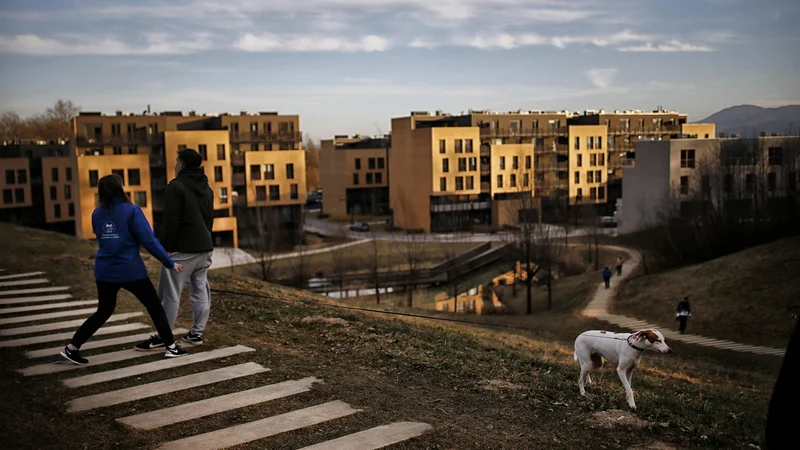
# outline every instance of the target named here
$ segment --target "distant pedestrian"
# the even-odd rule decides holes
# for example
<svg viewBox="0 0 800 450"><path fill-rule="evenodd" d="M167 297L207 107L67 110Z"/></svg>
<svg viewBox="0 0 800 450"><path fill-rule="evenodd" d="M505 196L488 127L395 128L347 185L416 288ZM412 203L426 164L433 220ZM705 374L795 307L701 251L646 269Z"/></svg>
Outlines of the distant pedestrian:
<svg viewBox="0 0 800 450"><path fill-rule="evenodd" d="M679 321L679 330L681 334L684 334L689 316L691 316L691 309L688 297L684 297L684 299L679 303L677 307L676 320Z"/></svg>
<svg viewBox="0 0 800 450"><path fill-rule="evenodd" d="M608 266L606 266L603 271L602 274L604 280L605 286L606 289L610 288L610 281L612 274L612 272Z"/></svg>
<svg viewBox="0 0 800 450"><path fill-rule="evenodd" d="M622 269L624 261L622 256L620 256L617 258L616 265L617 276L622 276Z"/></svg>

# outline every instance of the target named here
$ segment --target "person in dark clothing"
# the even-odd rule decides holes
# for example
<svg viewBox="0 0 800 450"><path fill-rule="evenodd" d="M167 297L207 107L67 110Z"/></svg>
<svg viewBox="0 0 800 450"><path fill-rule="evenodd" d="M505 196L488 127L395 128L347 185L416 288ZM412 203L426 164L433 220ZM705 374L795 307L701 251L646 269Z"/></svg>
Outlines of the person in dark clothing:
<svg viewBox="0 0 800 450"><path fill-rule="evenodd" d="M207 271L211 265L213 249L212 230L214 218L214 195L202 166L202 156L194 149L183 149L178 152L176 164L177 177L168 184L165 193L163 236L163 244L173 260L182 264L184 269L181 274L162 268L158 288L158 292L169 323L170 329L174 328L178 313L181 294L185 284L189 284L193 315L193 324L191 330L181 340L194 345L201 345L203 341L203 333L210 314L210 288L207 277ZM141 350L147 350L164 347L160 332L135 347Z"/></svg>
<svg viewBox="0 0 800 450"><path fill-rule="evenodd" d="M602 274L606 289L610 288L610 281L612 274L612 273L608 266L606 266L602 272Z"/></svg>
<svg viewBox="0 0 800 450"><path fill-rule="evenodd" d="M691 317L691 309L688 297L684 297L684 299L678 304L677 309L676 318L679 322L679 332L684 335L689 315Z"/></svg>
<svg viewBox="0 0 800 450"><path fill-rule="evenodd" d="M798 381L800 377L800 321L797 321L794 330L788 343L781 367L768 408L765 435L766 448L770 450L780 450L797 448L800 441L800 430L798 426L800 422L800 385Z"/></svg>
<svg viewBox="0 0 800 450"><path fill-rule="evenodd" d="M152 229L140 208L132 204L124 191L122 179L117 175L108 175L98 181L98 194L101 205L96 208L92 215L92 226L98 242L98 248L94 269L98 293L98 310L84 322L76 332L71 341L60 354L74 364L85 364L89 361L81 356L79 349L109 318L115 310L117 295L120 289L125 289L134 295L146 308L157 329L165 335L166 357L178 357L188 354L174 342L168 321L139 252L140 245L160 261L166 269L178 273L182 272L182 266L174 262L154 237Z"/></svg>
<svg viewBox="0 0 800 450"><path fill-rule="evenodd" d="M619 256L617 259L616 264L616 268L617 276L622 276L622 270L624 261L622 256Z"/></svg>

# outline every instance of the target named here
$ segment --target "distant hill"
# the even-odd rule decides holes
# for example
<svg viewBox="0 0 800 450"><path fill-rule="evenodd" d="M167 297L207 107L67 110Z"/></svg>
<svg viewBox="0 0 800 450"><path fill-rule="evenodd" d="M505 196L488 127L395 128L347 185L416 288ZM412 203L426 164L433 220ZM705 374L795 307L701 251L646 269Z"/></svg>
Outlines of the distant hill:
<svg viewBox="0 0 800 450"><path fill-rule="evenodd" d="M765 108L753 105L740 105L724 109L700 121L704 123L716 123L718 132L737 133L745 137L757 135L762 132L788 134L797 134L800 129L800 105L791 105L774 108Z"/></svg>

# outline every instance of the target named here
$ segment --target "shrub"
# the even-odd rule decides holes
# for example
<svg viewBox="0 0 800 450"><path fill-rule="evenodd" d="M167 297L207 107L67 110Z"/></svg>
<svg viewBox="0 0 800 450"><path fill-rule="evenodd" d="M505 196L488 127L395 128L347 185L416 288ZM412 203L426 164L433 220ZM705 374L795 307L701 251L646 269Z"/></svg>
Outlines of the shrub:
<svg viewBox="0 0 800 450"><path fill-rule="evenodd" d="M564 276L570 276L579 275L585 273L587 266L582 256L576 251L570 250L560 257L557 262L559 268L559 272Z"/></svg>

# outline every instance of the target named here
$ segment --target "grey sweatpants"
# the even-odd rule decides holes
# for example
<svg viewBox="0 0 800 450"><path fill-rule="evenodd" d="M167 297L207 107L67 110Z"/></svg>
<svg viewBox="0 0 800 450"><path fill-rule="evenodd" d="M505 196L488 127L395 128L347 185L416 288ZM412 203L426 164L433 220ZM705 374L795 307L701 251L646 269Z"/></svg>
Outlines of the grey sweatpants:
<svg viewBox="0 0 800 450"><path fill-rule="evenodd" d="M158 293L169 323L170 329L174 330L179 308L182 289L187 282L189 283L190 299L192 303L193 321L191 332L196 335L202 335L209 317L210 309L210 288L207 277L207 272L211 264L211 258L212 252L198 253L188 253L176 252L170 255L174 263L183 265L183 270L180 274L173 270L168 269L162 266L158 288Z"/></svg>

